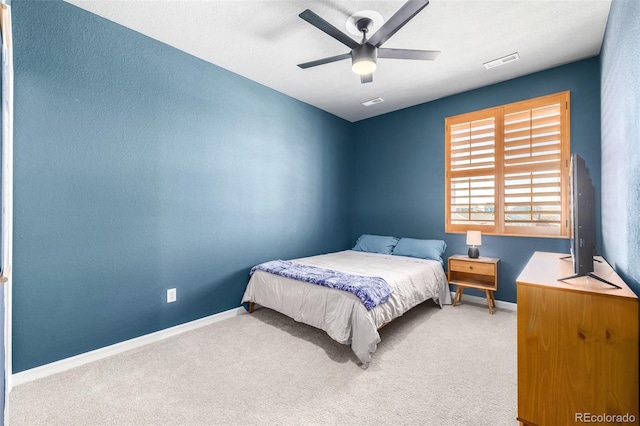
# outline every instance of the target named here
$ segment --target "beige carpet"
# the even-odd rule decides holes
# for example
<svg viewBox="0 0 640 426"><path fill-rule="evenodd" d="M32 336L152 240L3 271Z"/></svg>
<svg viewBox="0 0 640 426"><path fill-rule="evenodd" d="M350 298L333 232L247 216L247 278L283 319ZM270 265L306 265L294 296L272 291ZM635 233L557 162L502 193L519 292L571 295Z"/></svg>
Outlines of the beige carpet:
<svg viewBox="0 0 640 426"><path fill-rule="evenodd" d="M14 388L9 399L10 425L319 425L516 425L517 386L516 345L516 313L499 309L491 317L486 307L465 303L454 308L450 306L440 309L429 300L380 330L382 340L369 368L365 370L360 367L349 347L334 342L325 333L267 309L259 309L251 315L242 315L150 345Z"/></svg>

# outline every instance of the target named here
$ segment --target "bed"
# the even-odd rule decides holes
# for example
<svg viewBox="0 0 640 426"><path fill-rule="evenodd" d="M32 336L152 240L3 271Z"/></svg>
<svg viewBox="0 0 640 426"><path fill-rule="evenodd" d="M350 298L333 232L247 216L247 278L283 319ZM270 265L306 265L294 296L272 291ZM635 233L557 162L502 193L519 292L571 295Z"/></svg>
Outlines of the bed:
<svg viewBox="0 0 640 426"><path fill-rule="evenodd" d="M387 282L392 291L387 300L370 309L353 293L281 276L262 270L255 270L252 274L242 299L242 303L248 303L252 312L254 303L277 311L296 320L323 330L333 339L342 344L349 344L364 367L368 366L380 340L378 329L422 302L431 299L440 306L451 303L451 295L441 261L396 254L391 247L391 253L382 253L354 250L349 250L292 260L293 263L337 271L359 276L380 277Z"/></svg>

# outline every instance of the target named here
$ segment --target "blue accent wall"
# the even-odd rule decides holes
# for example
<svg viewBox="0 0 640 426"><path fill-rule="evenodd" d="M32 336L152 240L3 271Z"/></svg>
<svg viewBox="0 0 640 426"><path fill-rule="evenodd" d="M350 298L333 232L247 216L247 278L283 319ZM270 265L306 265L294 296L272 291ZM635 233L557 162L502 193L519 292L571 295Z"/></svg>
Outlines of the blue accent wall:
<svg viewBox="0 0 640 426"><path fill-rule="evenodd" d="M640 49L640 2L636 0L616 0L612 2L601 54L602 142L602 225L604 256L636 293L640 296L640 111L640 60L638 56Z"/></svg>
<svg viewBox="0 0 640 426"><path fill-rule="evenodd" d="M265 260L303 256L345 249L351 244L349 210L352 125L348 122L61 1L13 1L15 59L15 225L13 311L13 353L14 373L240 306L250 267ZM177 287L177 303L166 304L166 289Z"/></svg>
<svg viewBox="0 0 640 426"><path fill-rule="evenodd" d="M598 58L592 58L556 68L361 121L354 124L357 138L354 142L354 201L352 207L352 240L365 233L423 238L443 239L449 244L445 256L466 253L465 235L444 233L444 166L444 122L446 117L563 91L571 90L571 149L585 158L598 195L600 190L600 78ZM484 236L480 255L501 258L499 287L495 298L511 302L516 302L515 280L534 251L569 252L569 239L529 238L498 236ZM597 230L601 226L598 218Z"/></svg>

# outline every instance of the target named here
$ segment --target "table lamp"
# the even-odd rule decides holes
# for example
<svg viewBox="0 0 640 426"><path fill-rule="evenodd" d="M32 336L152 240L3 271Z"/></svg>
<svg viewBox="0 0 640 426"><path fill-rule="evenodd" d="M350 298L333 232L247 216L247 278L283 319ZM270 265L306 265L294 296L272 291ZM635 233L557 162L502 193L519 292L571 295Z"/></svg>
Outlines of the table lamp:
<svg viewBox="0 0 640 426"><path fill-rule="evenodd" d="M466 244L469 246L471 246L468 251L468 258L479 258L479 250L476 246L481 246L481 231L467 231Z"/></svg>

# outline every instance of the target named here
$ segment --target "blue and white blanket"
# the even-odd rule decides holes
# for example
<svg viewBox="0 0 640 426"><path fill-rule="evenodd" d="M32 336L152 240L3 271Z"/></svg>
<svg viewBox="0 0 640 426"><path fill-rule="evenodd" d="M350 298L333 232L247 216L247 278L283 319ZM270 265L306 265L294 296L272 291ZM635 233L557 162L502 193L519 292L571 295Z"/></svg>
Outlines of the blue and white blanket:
<svg viewBox="0 0 640 426"><path fill-rule="evenodd" d="M261 270L270 273L331 288L337 289L350 292L357 296L363 303L368 311L379 304L387 301L392 292L391 288L383 278L366 276L352 275L338 271L311 266L282 260L276 260L256 265L250 270L250 276L257 270Z"/></svg>

